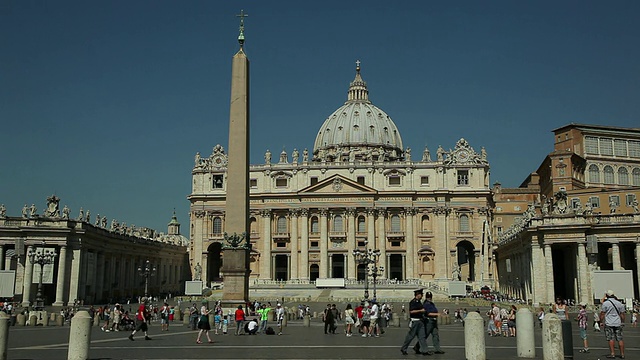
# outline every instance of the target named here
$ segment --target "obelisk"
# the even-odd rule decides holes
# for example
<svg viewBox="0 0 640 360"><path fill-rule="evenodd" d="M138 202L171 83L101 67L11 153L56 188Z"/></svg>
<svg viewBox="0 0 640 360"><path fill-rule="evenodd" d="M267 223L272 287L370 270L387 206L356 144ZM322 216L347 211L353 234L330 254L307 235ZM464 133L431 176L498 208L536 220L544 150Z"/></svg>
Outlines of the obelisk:
<svg viewBox="0 0 640 360"><path fill-rule="evenodd" d="M240 16L240 33L238 39L240 46L239 51L233 56L232 68L228 153L225 226L226 230L223 248L223 264L224 284L222 300L225 308L231 308L248 301L249 259L251 248L249 237L249 73L249 62L243 49L244 41L244 18L248 15L241 11Z"/></svg>

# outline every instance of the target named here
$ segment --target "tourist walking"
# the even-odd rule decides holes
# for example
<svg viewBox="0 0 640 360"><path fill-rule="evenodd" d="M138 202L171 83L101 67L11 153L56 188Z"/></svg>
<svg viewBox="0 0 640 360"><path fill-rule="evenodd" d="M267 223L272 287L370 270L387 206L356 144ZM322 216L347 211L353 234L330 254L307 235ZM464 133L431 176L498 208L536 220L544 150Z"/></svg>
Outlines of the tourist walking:
<svg viewBox="0 0 640 360"><path fill-rule="evenodd" d="M169 329L169 313L170 311L168 303L165 302L162 307L160 311L161 323L161 331L168 331Z"/></svg>
<svg viewBox="0 0 640 360"><path fill-rule="evenodd" d="M362 337L366 337L371 336L370 331L370 322L371 310L369 306L369 302L365 301L361 312L362 314L362 326L361 324L362 332Z"/></svg>
<svg viewBox="0 0 640 360"><path fill-rule="evenodd" d="M557 315L560 320L568 320L569 316L567 306L565 301L561 298L557 298L555 303L552 308L553 313Z"/></svg>
<svg viewBox="0 0 640 360"><path fill-rule="evenodd" d="M510 309L507 322L508 324L509 336L515 337L516 335L516 320L517 308L515 305L511 305L511 309Z"/></svg>
<svg viewBox="0 0 640 360"><path fill-rule="evenodd" d="M112 311L112 321L111 330L114 331L119 331L119 327L120 323L122 320L122 312L121 307L119 303L116 303L113 310Z"/></svg>
<svg viewBox="0 0 640 360"><path fill-rule="evenodd" d="M146 306L147 298L142 296L138 310L136 314L136 327L130 335L128 340L134 341L134 336L136 332L140 331L144 332L145 340L152 340L148 335L148 327L147 323L150 319L150 315L148 311Z"/></svg>
<svg viewBox="0 0 640 360"><path fill-rule="evenodd" d="M192 330L196 330L199 318L197 307L195 303L193 303L191 307L189 309L189 317L190 323Z"/></svg>
<svg viewBox="0 0 640 360"><path fill-rule="evenodd" d="M260 317L260 325L258 331L258 333L263 333L266 331L268 324L268 317L269 313L272 309L265 304L262 304L258 310L257 309L257 313Z"/></svg>
<svg viewBox="0 0 640 360"><path fill-rule="evenodd" d="M580 336L583 340L583 348L578 352L585 353L589 353L589 348L587 338L587 330L588 318L586 308L587 304L584 302L580 304L580 309L577 318L580 334Z"/></svg>
<svg viewBox="0 0 640 360"><path fill-rule="evenodd" d="M283 325L284 318L285 314L284 308L282 307L281 303L277 303L275 314L276 312L277 325L279 329L278 335L282 335Z"/></svg>
<svg viewBox="0 0 640 360"><path fill-rule="evenodd" d="M204 333L208 339L208 343L213 343L210 337L209 332L211 330L210 326L209 317L209 310L207 306L203 304L200 311L200 315L199 320L197 325L199 330L196 342L198 344L202 344L201 338Z"/></svg>
<svg viewBox="0 0 640 360"><path fill-rule="evenodd" d="M423 304L424 310L424 315L426 323L426 333L425 337L427 341L431 334L434 350L433 352L427 350L427 354L444 354L445 352L441 350L439 335L438 322L437 322L439 313L435 305L432 301L432 297L433 297L431 292L427 292L425 295L425 300Z"/></svg>
<svg viewBox="0 0 640 360"><path fill-rule="evenodd" d="M327 304L327 306L324 311L323 314L324 330L324 334L335 333L334 328L334 322L335 320L333 316L333 312L331 310L331 304Z"/></svg>
<svg viewBox="0 0 640 360"><path fill-rule="evenodd" d="M421 301L423 294L423 289L414 290L414 298L410 301L409 305L410 327L403 344L400 350L403 355L408 355L407 351L408 347L415 337L418 337L418 353L427 353L426 335L424 322L422 321L425 310Z"/></svg>
<svg viewBox="0 0 640 360"><path fill-rule="evenodd" d="M606 358L615 358L615 341L617 341L620 352L620 358L624 359L625 357L623 335L623 326L625 318L625 308L623 304L618 301L613 291L608 289L602 301L600 318L604 321L605 331L605 335L608 342L610 353Z"/></svg>
<svg viewBox="0 0 640 360"><path fill-rule="evenodd" d="M243 310L243 306L239 305L235 312L235 319L237 327L236 330L235 334L236 336L240 335L244 335L244 323L246 318L245 317L245 313Z"/></svg>
<svg viewBox="0 0 640 360"><path fill-rule="evenodd" d="M345 318L345 332L347 337L351 337L352 335L352 330L353 326L355 323L355 313L350 303L346 305L344 320Z"/></svg>

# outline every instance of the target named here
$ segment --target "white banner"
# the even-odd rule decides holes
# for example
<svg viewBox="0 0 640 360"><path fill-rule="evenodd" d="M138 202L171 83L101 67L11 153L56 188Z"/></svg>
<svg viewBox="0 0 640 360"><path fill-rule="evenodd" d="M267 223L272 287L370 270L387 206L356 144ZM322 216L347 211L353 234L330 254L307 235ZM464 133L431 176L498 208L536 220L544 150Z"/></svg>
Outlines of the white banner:
<svg viewBox="0 0 640 360"><path fill-rule="evenodd" d="M9 298L14 297L15 277L15 270L0 270L0 297L5 297Z"/></svg>

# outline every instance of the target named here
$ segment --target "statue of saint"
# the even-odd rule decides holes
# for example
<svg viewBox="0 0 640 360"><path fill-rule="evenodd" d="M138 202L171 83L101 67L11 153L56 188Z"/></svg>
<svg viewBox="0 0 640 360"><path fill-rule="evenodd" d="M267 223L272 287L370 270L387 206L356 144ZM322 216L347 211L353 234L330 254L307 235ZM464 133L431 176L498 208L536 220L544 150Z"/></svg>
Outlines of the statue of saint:
<svg viewBox="0 0 640 360"><path fill-rule="evenodd" d="M299 157L299 152L295 147L292 153L292 162L294 163L298 163Z"/></svg>
<svg viewBox="0 0 640 360"><path fill-rule="evenodd" d="M349 154L349 161L350 163L354 163L356 158L356 153L355 149L350 149Z"/></svg>
<svg viewBox="0 0 640 360"><path fill-rule="evenodd" d="M201 156L199 152L197 152L195 156L194 163L195 161L195 167L200 167L202 164L202 160Z"/></svg>
<svg viewBox="0 0 640 360"><path fill-rule="evenodd" d="M69 219L70 215L70 210L67 205L65 205L62 212L62 218L65 219Z"/></svg>
<svg viewBox="0 0 640 360"><path fill-rule="evenodd" d="M30 217L33 218L37 216L37 209L35 205L36 204L32 204L30 208Z"/></svg>
<svg viewBox="0 0 640 360"><path fill-rule="evenodd" d="M22 217L24 218L28 218L28 207L26 203L22 209Z"/></svg>
<svg viewBox="0 0 640 360"><path fill-rule="evenodd" d="M617 205L615 201L611 200L609 204L610 208L610 212L611 214L615 214L617 209Z"/></svg>
<svg viewBox="0 0 640 360"><path fill-rule="evenodd" d="M487 160L487 155L486 150L483 146L481 149L481 160L486 162Z"/></svg>
<svg viewBox="0 0 640 360"><path fill-rule="evenodd" d="M267 150L265 154L265 164L269 165L270 163L271 165L271 154L270 150Z"/></svg>
<svg viewBox="0 0 640 360"><path fill-rule="evenodd" d="M437 149L437 161L442 162L444 159L444 152L445 152L441 145L439 145Z"/></svg>
<svg viewBox="0 0 640 360"><path fill-rule="evenodd" d="M634 198L631 204L635 214L640 213L639 204L637 198L634 197Z"/></svg>
<svg viewBox="0 0 640 360"><path fill-rule="evenodd" d="M309 154L307 149L306 147L303 151L303 162L308 162L309 156Z"/></svg>
<svg viewBox="0 0 640 360"><path fill-rule="evenodd" d="M100 223L101 219L99 214L97 214L95 222L95 226L100 226Z"/></svg>
<svg viewBox="0 0 640 360"><path fill-rule="evenodd" d="M279 163L288 163L288 156L284 148L280 155Z"/></svg>
<svg viewBox="0 0 640 360"><path fill-rule="evenodd" d="M101 226L102 228L106 228L107 226L107 220L106 216L103 216L101 220Z"/></svg>
<svg viewBox="0 0 640 360"><path fill-rule="evenodd" d="M425 146L423 153L422 161L425 162L431 162L430 152L428 148L428 147Z"/></svg>
<svg viewBox="0 0 640 360"><path fill-rule="evenodd" d="M411 148L409 147L408 146L405 152L405 159L407 162L411 161Z"/></svg>
<svg viewBox="0 0 640 360"><path fill-rule="evenodd" d="M82 207L81 208L79 212L79 215L77 219L77 220L82 221L84 221L84 211Z"/></svg>
<svg viewBox="0 0 640 360"><path fill-rule="evenodd" d="M87 210L86 213L86 219L83 219L83 221L87 221L85 222L90 223L91 216L90 214L90 210Z"/></svg>
<svg viewBox="0 0 640 360"><path fill-rule="evenodd" d="M1 204L0 207L0 218L5 218L6 216L6 208L4 204Z"/></svg>
<svg viewBox="0 0 640 360"><path fill-rule="evenodd" d="M200 263L196 263L198 264L194 267L194 273L193 280L195 281L199 281L201 280L202 270Z"/></svg>

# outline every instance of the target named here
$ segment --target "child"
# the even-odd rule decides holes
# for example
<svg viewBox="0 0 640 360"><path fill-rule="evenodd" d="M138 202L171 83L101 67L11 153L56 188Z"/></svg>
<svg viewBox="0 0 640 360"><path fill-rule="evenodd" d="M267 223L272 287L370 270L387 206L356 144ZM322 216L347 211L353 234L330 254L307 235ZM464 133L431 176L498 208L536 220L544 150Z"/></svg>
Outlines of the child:
<svg viewBox="0 0 640 360"><path fill-rule="evenodd" d="M228 330L228 316L224 316L224 318L222 322L222 333L226 335Z"/></svg>
<svg viewBox="0 0 640 360"><path fill-rule="evenodd" d="M587 323L588 321L586 309L587 304L584 302L580 304L580 308L579 313L576 319L579 323L580 336L583 340L583 348L578 352L583 353L588 353L590 352L587 339Z"/></svg>
<svg viewBox="0 0 640 360"><path fill-rule="evenodd" d="M214 335L215 334L216 335L220 334L218 332L222 327L221 321L221 317L219 313L216 313L214 317L215 331Z"/></svg>

